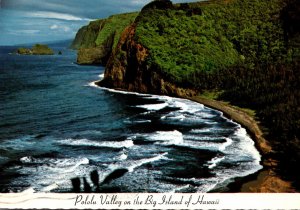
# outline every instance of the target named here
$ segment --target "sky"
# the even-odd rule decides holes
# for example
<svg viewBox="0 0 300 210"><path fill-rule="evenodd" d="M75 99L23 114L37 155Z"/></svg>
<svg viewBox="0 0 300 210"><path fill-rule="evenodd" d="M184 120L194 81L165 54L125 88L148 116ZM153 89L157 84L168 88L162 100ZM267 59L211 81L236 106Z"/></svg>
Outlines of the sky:
<svg viewBox="0 0 300 210"><path fill-rule="evenodd" d="M76 33L80 27L89 23L89 21L101 18L105 18L111 15L116 14L137 11L152 0L0 0L0 45L16 45L29 43L46 42L71 39L75 37ZM173 0L172 3L187 2L192 2L198 0Z"/></svg>

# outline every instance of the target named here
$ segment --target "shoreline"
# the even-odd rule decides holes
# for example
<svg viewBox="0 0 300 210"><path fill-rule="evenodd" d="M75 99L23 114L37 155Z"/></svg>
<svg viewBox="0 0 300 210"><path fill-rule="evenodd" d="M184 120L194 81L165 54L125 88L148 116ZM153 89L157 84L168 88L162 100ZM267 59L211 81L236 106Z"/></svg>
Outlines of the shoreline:
<svg viewBox="0 0 300 210"><path fill-rule="evenodd" d="M242 110L232 106L224 102L205 98L200 96L194 96L192 97L184 97L190 100L200 103L206 106L223 112L224 116L238 123L244 127L252 138L258 151L260 152L261 156L261 164L263 168L255 173L249 175L245 177L241 177L235 178L234 182L228 185L229 192L256 193L292 193L297 191L292 187L292 183L287 181L282 180L281 177L276 174L276 169L278 169L278 163L269 156L274 152L270 144L263 136L263 133L260 127L258 122L251 116Z"/></svg>
<svg viewBox="0 0 300 210"><path fill-rule="evenodd" d="M204 105L211 108L221 111L227 118L232 120L238 123L246 129L248 134L250 135L255 144L256 149L258 150L261 156L261 164L263 167L262 169L252 174L248 175L244 177L239 177L235 178L234 182L230 183L227 187L229 188L228 193L235 193L239 192L244 193L291 193L296 191L292 186L291 182L285 181L280 178L275 172L277 168L277 162L270 157L273 152L272 148L267 140L263 137L263 133L260 127L258 122L251 116L242 110L232 106L224 102L205 98L200 96L195 96L191 97L182 95L178 98L184 98ZM98 83L102 80L92 82L94 86L101 87ZM114 90L129 91L121 89L114 88Z"/></svg>

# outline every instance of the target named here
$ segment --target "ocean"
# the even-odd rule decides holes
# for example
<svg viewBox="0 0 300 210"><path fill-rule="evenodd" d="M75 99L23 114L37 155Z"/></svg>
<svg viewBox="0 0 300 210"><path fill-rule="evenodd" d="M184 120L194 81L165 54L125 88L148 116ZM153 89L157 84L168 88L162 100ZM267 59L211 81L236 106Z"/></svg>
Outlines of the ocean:
<svg viewBox="0 0 300 210"><path fill-rule="evenodd" d="M244 128L223 116L222 112L205 107L201 104L184 99L145 94L132 93L97 87L93 82L104 76L104 66L80 66L76 64L76 52L64 46L54 46L55 52L62 51L62 55L40 56L17 55L11 53L17 47L0 47L0 192L82 192L193 192L226 191L226 186L237 177L241 177L254 173L262 168L260 164L261 157L254 144Z"/></svg>

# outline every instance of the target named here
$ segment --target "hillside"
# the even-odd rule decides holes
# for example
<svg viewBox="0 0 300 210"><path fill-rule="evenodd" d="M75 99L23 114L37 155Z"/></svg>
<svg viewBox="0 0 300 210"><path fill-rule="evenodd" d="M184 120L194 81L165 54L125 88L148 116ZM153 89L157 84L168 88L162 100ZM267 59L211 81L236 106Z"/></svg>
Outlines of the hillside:
<svg viewBox="0 0 300 210"><path fill-rule="evenodd" d="M279 176L286 180L290 180L296 188L300 189L298 178L300 174L294 170L299 165L300 157L300 63L300 2L295 0L213 0L206 2L175 4L168 0L157 0L145 6L133 22L124 29L117 43L111 44L111 54L106 65L105 77L98 85L113 88L119 88L133 91L187 97L199 95L210 100L226 101L232 105L245 108L253 115L263 129L264 137L269 139L273 152L266 155L273 160L272 171Z"/></svg>
<svg viewBox="0 0 300 210"><path fill-rule="evenodd" d="M128 14L113 15L106 19L103 19L92 21L88 25L83 27L79 29L73 42L70 48L78 49L77 64L101 64L105 65L112 50L116 46L122 32L126 26L132 23L137 15L137 13L126 13Z"/></svg>

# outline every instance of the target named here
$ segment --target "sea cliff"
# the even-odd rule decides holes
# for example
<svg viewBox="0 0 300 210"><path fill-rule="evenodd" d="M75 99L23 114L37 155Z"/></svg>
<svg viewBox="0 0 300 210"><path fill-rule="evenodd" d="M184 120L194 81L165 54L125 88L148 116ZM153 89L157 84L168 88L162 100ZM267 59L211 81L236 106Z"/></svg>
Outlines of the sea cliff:
<svg viewBox="0 0 300 210"><path fill-rule="evenodd" d="M92 21L88 25L83 27L79 29L73 42L70 47L78 50L77 59L77 64L99 64L106 65L107 61L116 45L120 37L121 33L127 25L131 24L136 17L137 13L125 13L127 14L113 15L106 19L103 19Z"/></svg>

